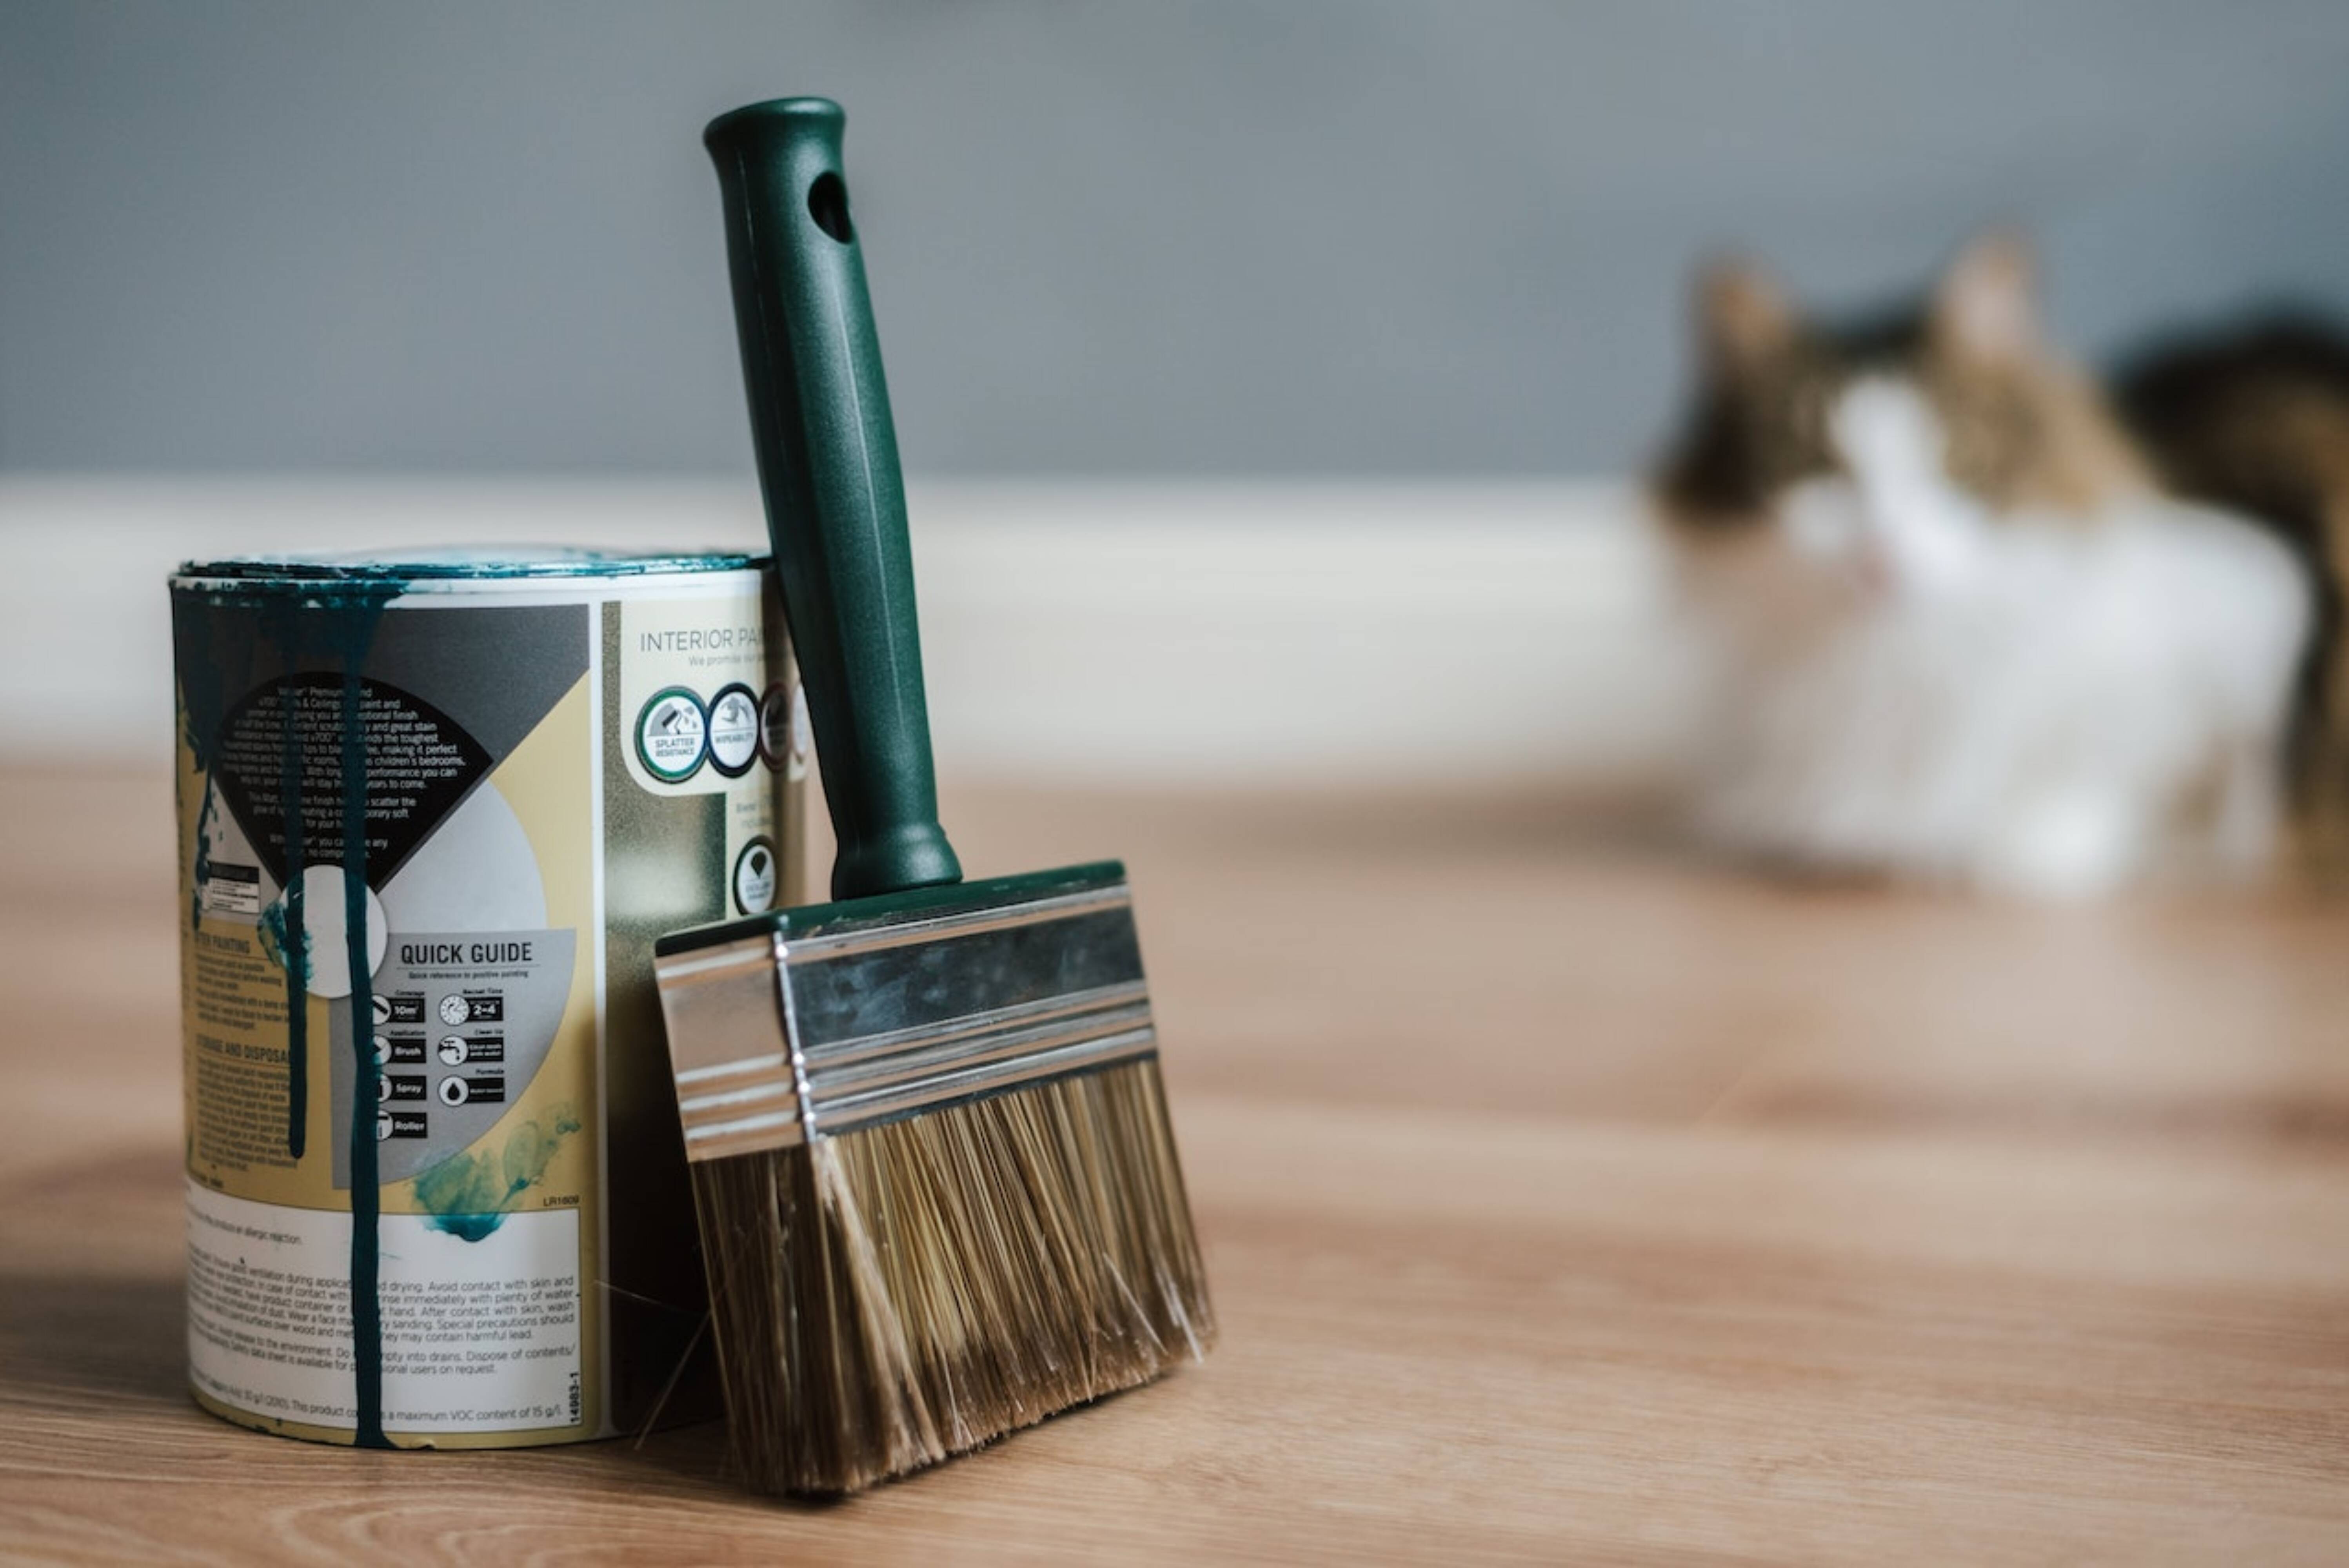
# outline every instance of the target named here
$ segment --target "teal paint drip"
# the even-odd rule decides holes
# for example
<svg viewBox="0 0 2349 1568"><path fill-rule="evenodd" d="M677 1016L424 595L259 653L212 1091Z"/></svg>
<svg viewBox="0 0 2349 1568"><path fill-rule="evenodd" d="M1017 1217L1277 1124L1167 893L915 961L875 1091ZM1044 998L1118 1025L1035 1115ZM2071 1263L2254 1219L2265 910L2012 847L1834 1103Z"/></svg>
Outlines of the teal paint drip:
<svg viewBox="0 0 2349 1568"><path fill-rule="evenodd" d="M367 764L361 665L382 601L345 612L353 622L345 644L341 745L346 948L351 987L347 1000L354 1065L349 1153L351 1218L350 1278L357 1447L390 1448L382 1422L382 1358L378 1166L376 1122L381 1099L380 1068L372 1047L372 1006L367 932Z"/></svg>
<svg viewBox="0 0 2349 1568"><path fill-rule="evenodd" d="M205 887L210 879L209 830L220 803L210 783L222 727L232 702L252 685L259 650L258 628L227 620L204 624L174 613L173 626L181 737L206 789L196 824L191 875L189 928L191 932L201 925ZM203 600L208 608L219 609L223 602L214 595Z"/></svg>
<svg viewBox="0 0 2349 1568"><path fill-rule="evenodd" d="M298 1161L305 1153L308 1102L307 991L311 967L305 927L303 746L296 716L295 688L289 684L280 688L282 753L280 795L285 806L286 881L284 891L282 923L277 934L285 965L287 1018L287 1115L286 1145L288 1155Z"/></svg>
<svg viewBox="0 0 2349 1568"><path fill-rule="evenodd" d="M285 874L281 908L274 928L285 970L287 1020L287 1152L296 1161L305 1154L309 1101L308 989L312 968L305 915L304 746L298 721L296 689L290 683L279 688L281 754L280 797L284 815ZM304 650L305 604L282 599L260 618L263 630L274 645L285 672L297 666Z"/></svg>
<svg viewBox="0 0 2349 1568"><path fill-rule="evenodd" d="M381 1089L373 1051L367 920L367 773L361 670L381 613L406 587L402 578L380 573L355 578L336 576L261 599L262 613L243 621L224 618L207 629L227 626L231 648L190 648L180 619L174 624L185 741L208 786L196 832L190 927L200 927L210 874L209 828L219 800L212 779L228 713L237 696L253 686L264 647L278 675L293 675L312 653L305 628L322 624L344 672L340 740L349 1017L356 1070L350 1130L352 1346L357 1446L390 1448L382 1426L379 1207L375 1119ZM306 995L312 972L302 878L306 867L303 778L305 765L295 687L290 681L279 691L281 742L280 803L285 840L283 908L265 915L258 927L274 940L285 972L287 1104L285 1142L290 1158L305 1154L309 1083ZM255 608L254 598L230 588L198 596L209 609Z"/></svg>
<svg viewBox="0 0 2349 1568"><path fill-rule="evenodd" d="M195 830L196 844L192 869L189 922L191 932L201 926L206 888L212 873L209 851L209 830L216 805L216 794L207 784Z"/></svg>

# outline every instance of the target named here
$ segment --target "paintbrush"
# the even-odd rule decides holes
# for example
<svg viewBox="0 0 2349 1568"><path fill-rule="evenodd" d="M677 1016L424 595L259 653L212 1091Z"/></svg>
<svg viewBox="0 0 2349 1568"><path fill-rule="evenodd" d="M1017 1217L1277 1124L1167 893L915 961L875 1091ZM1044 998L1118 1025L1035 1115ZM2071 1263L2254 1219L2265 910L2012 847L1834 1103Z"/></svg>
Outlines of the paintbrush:
<svg viewBox="0 0 2349 1568"><path fill-rule="evenodd" d="M657 965L708 1272L733 1451L750 1485L772 1493L839 1493L922 1467L1203 1355L1214 1324L1163 1094L1154 1030L1124 871L1113 862L968 882L937 820L901 475L860 253L841 171L842 110L828 100L797 98L748 107L713 121L704 135L722 183L732 286L761 486L838 846L830 903L672 934L657 945Z"/></svg>

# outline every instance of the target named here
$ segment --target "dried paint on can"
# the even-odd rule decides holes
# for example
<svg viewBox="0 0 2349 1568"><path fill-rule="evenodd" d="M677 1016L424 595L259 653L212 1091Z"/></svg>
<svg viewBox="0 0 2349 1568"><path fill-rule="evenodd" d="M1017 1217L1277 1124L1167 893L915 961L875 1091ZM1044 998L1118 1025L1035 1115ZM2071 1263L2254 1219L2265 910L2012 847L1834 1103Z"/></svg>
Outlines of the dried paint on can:
<svg viewBox="0 0 2349 1568"><path fill-rule="evenodd" d="M650 964L662 932L791 901L803 854L805 742L792 733L797 686L768 562L744 555L467 554L427 558L191 562L171 580L178 692L191 1385L200 1404L230 1420L316 1440L381 1447L511 1447L591 1439L714 1409L692 1212Z"/></svg>

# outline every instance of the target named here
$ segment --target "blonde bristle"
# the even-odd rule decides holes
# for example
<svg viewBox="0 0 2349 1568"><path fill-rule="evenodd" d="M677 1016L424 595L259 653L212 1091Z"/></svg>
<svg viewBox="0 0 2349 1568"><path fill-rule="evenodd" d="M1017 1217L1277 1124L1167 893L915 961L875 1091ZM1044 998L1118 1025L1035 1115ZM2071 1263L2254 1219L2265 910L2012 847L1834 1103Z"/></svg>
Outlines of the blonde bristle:
<svg viewBox="0 0 2349 1568"><path fill-rule="evenodd" d="M735 1459L750 1486L773 1493L843 1493L934 1463L1077 1404L1147 1381L1213 1342L1213 1319L1154 1059L1143 1058L795 1147L695 1164L693 1170Z"/></svg>

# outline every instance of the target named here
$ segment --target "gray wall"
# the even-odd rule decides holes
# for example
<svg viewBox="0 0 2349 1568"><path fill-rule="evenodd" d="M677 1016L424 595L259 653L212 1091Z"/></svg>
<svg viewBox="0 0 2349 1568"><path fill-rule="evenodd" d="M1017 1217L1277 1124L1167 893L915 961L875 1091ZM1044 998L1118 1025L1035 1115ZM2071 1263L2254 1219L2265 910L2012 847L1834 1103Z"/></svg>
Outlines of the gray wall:
<svg viewBox="0 0 2349 1568"><path fill-rule="evenodd" d="M2030 222L2047 249L2058 325L2078 346L2104 350L2149 325L2280 291L2349 305L2349 5L2037 3L1537 5L1459 3L796 5L549 3L125 4L0 0L0 469L738 471L748 466L702 120L750 98L823 90L850 108L850 169L909 462L927 473L1567 473L1620 469L1650 445L1680 375L1679 295L1692 257L1723 241L1762 253L1814 295L1840 300L1910 282L1967 228L1998 214Z"/></svg>

